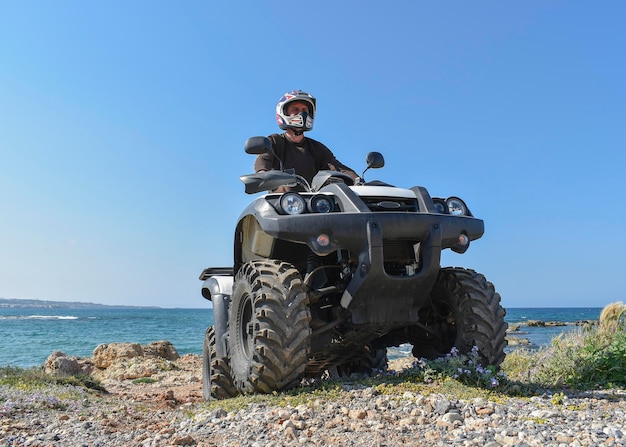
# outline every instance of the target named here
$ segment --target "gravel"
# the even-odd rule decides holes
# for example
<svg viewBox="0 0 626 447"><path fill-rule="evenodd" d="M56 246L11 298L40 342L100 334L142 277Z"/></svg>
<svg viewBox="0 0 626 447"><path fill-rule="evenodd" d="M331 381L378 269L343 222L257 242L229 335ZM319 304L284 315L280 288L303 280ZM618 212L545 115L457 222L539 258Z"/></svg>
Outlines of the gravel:
<svg viewBox="0 0 626 447"><path fill-rule="evenodd" d="M245 409L233 410L224 402L208 405L202 402L198 365L189 365L190 370L168 372L168 381L163 377L153 384L107 383L108 394L78 390L54 391L56 398L47 400L39 393L33 402L14 389L0 392L0 446L72 447L153 446L366 446L579 446L626 446L626 392L622 390L595 391L569 395L546 395L527 398L494 395L494 399L477 398L461 399L439 393L435 387L426 394L404 391L380 395L375 388L345 383L344 391L332 400L311 395L307 403L295 406L250 402ZM173 379L171 374L179 374L179 380Z"/></svg>

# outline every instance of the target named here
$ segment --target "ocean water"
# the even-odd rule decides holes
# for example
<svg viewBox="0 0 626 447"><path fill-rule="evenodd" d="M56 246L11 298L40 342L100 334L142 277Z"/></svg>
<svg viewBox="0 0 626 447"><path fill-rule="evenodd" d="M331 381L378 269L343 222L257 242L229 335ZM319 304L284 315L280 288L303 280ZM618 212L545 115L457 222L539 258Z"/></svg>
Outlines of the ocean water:
<svg viewBox="0 0 626 447"><path fill-rule="evenodd" d="M603 308L508 308L507 311L506 321L509 322L509 327L516 323L523 323L532 320L538 320L548 322L567 322L571 323L581 321L594 320L598 320L601 312ZM582 326L571 325L565 326L543 327L530 327L522 325L517 333L519 337L526 338L531 342L531 348L535 348L543 346L549 346L552 340L557 336L563 333L580 330Z"/></svg>
<svg viewBox="0 0 626 447"><path fill-rule="evenodd" d="M102 343L123 342L135 342L143 345L153 341L166 340L171 341L181 355L189 353L201 354L204 333L208 325L214 322L211 308L189 309L138 308L114 308L80 309L56 308L21 309L0 307L0 366L12 366L27 367L41 365L52 352L59 350L69 355L85 357L92 355L94 349ZM602 308L508 308L506 319L509 324L531 320L570 322L582 320L598 320ZM549 345L552 339L559 334L571 330L578 330L576 325L562 327L538 328L522 327L521 337L528 338L534 347ZM390 350L390 358L410 352L410 347Z"/></svg>
<svg viewBox="0 0 626 447"><path fill-rule="evenodd" d="M32 309L0 308L0 365L27 367L43 364L48 356L56 350L75 356L91 356L97 346L104 343L121 342L135 342L143 345L153 341L166 340L171 341L181 355L189 353L201 354L206 328L213 323L212 309L208 308L198 309L124 308L73 309L59 308Z"/></svg>

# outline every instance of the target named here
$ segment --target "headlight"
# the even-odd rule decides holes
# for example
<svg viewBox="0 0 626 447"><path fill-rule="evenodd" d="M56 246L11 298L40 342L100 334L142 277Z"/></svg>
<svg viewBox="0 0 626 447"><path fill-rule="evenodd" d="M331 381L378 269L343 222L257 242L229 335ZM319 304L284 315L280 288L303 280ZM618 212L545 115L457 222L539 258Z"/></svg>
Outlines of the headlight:
<svg viewBox="0 0 626 447"><path fill-rule="evenodd" d="M306 203L304 199L298 194L294 193L286 193L281 197L280 202L280 206L283 211L287 214L292 215L296 215L304 213L306 209Z"/></svg>
<svg viewBox="0 0 626 447"><path fill-rule="evenodd" d="M446 202L449 214L457 216L468 215L468 211L467 207L464 202L460 199L456 197L451 197L446 200Z"/></svg>
<svg viewBox="0 0 626 447"><path fill-rule="evenodd" d="M440 214L447 214L447 209L448 207L446 203L443 199L433 198L434 207L436 212Z"/></svg>
<svg viewBox="0 0 626 447"><path fill-rule="evenodd" d="M334 204L332 200L328 197L324 195L318 195L311 198L310 205L311 211L315 213L328 213L334 210Z"/></svg>

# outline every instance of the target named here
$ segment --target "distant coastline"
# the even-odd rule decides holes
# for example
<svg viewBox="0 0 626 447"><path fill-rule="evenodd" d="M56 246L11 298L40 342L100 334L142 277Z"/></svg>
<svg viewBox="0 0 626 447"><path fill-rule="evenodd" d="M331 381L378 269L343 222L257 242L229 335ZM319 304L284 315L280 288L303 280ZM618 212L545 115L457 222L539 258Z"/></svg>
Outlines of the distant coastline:
<svg viewBox="0 0 626 447"><path fill-rule="evenodd" d="M58 301L31 299L24 299L4 298L0 297L0 308L33 309L49 309L53 308L76 309L98 309L131 308L139 309L143 308L158 309L158 306L142 306L120 305L109 305L87 302L80 302Z"/></svg>

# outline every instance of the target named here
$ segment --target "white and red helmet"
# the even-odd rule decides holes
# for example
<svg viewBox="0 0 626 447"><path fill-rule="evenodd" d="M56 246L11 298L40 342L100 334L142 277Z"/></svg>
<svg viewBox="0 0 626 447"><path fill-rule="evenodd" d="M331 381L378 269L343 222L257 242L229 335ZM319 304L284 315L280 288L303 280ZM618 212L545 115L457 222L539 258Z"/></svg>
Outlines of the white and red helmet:
<svg viewBox="0 0 626 447"><path fill-rule="evenodd" d="M295 90L286 93L281 97L276 107L276 120L279 127L283 130L291 129L298 130L303 132L312 130L316 109L316 99L308 93L301 90ZM308 104L309 113L304 112L293 116L289 116L286 110L289 104L297 101L301 101Z"/></svg>

